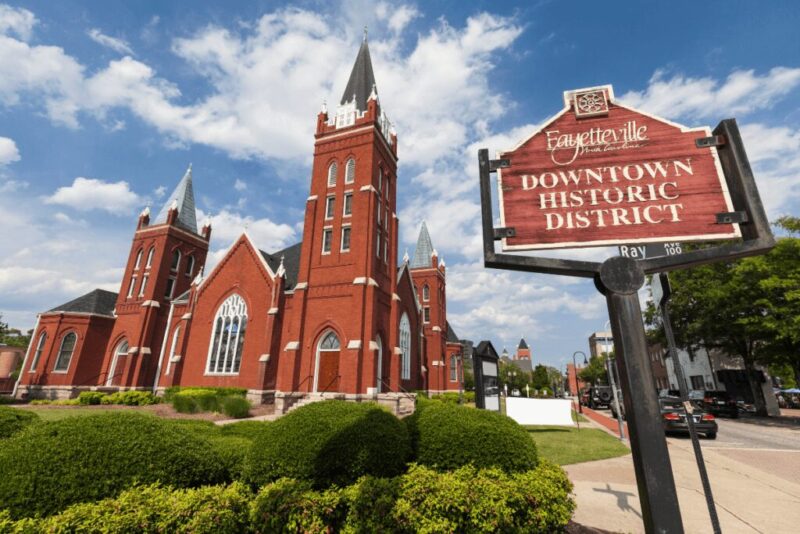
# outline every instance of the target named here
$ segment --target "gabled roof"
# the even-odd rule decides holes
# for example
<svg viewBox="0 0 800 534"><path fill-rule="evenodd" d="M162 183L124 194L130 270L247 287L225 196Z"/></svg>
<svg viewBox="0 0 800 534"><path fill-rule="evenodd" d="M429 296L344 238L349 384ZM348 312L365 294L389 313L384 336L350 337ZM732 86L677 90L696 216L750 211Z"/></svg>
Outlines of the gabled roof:
<svg viewBox="0 0 800 534"><path fill-rule="evenodd" d="M421 227L416 247L413 258L409 266L411 268L427 268L431 267L431 258L434 248L425 221L423 221Z"/></svg>
<svg viewBox="0 0 800 534"><path fill-rule="evenodd" d="M177 202L178 216L176 220L176 224L181 227L194 233L198 232L197 226L196 211L193 189L192 174L191 164L185 174L173 192L168 198L155 220L153 224L161 224L166 223L168 212L173 202Z"/></svg>
<svg viewBox="0 0 800 534"><path fill-rule="evenodd" d="M521 338L520 343L519 341L518 349L529 349L529 347L524 338Z"/></svg>
<svg viewBox="0 0 800 534"><path fill-rule="evenodd" d="M497 353L491 342L487 340L482 340L475 348L474 355L476 355L485 358L490 358L500 360Z"/></svg>
<svg viewBox="0 0 800 534"><path fill-rule="evenodd" d="M276 273L280 265L282 257L283 263L286 274L286 278L285 289L292 289L296 284L299 271L302 243L301 242L271 254L261 250L259 251L272 270Z"/></svg>
<svg viewBox="0 0 800 534"><path fill-rule="evenodd" d="M113 313L117 299L118 293L108 291L100 289L95 289L89 293L49 310L47 313L54 312L64 312L87 313L100 315L113 316Z"/></svg>
<svg viewBox="0 0 800 534"><path fill-rule="evenodd" d="M446 322L446 326L447 334L446 341L450 343L460 343L460 341L457 335L454 331L449 322Z"/></svg>
<svg viewBox="0 0 800 534"><path fill-rule="evenodd" d="M367 102L375 84L375 80L369 51L366 37L366 33L362 43L345 89L341 99L340 104L344 104L352 101L355 94L356 108L362 112L366 111L367 106Z"/></svg>

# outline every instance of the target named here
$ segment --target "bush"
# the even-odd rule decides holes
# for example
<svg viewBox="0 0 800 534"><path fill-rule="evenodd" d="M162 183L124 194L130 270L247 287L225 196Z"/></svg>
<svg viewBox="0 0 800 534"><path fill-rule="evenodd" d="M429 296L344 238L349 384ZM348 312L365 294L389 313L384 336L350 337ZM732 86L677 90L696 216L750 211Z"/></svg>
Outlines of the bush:
<svg viewBox="0 0 800 534"><path fill-rule="evenodd" d="M498 469L479 470L472 466L466 466L452 472L439 473L421 466L413 466L401 480L400 496L394 506L395 531L432 532L562 532L576 507L570 496L572 486L562 468L543 461L536 470L509 475Z"/></svg>
<svg viewBox="0 0 800 534"><path fill-rule="evenodd" d="M116 404L134 406L145 406L159 403L161 399L149 391L131 390L125 390L112 393L101 398L101 404L109 405Z"/></svg>
<svg viewBox="0 0 800 534"><path fill-rule="evenodd" d="M246 388L234 387L192 387L172 386L165 389L164 396L165 402L171 403L175 395L181 392L187 393L187 392L199 390L210 391L214 391L220 396L232 396L230 395L245 397L248 391Z"/></svg>
<svg viewBox="0 0 800 534"><path fill-rule="evenodd" d="M95 391L84 391L79 394L78 399L79 404L84 405L99 405L104 398L108 396L106 393Z"/></svg>
<svg viewBox="0 0 800 534"><path fill-rule="evenodd" d="M306 405L269 424L255 439L246 462L245 478L256 487L285 476L313 482L316 487L326 487L332 484L345 485L353 482L362 475L393 476L403 473L410 450L408 435L403 425L395 416L374 404L339 401L325 401Z"/></svg>
<svg viewBox="0 0 800 534"><path fill-rule="evenodd" d="M222 413L236 419L239 419L249 417L251 405L247 399L239 396L226 396L221 399L221 405Z"/></svg>
<svg viewBox="0 0 800 534"><path fill-rule="evenodd" d="M239 414L243 412L246 402L247 410L244 415L238 417L246 417L249 412L250 404L245 398L247 390L243 388L185 388L178 390L169 391L169 401L179 413L216 412L225 412L226 403L230 404L231 417L238 418L233 413Z"/></svg>
<svg viewBox="0 0 800 534"><path fill-rule="evenodd" d="M252 444L252 440L238 436L225 436L220 434L215 436L213 435L208 438L220 460L221 466L225 471L227 480L241 480L244 470L245 462L249 451Z"/></svg>
<svg viewBox="0 0 800 534"><path fill-rule="evenodd" d="M394 515L395 504L399 496L400 488L400 478L385 478L363 477L355 484L344 488L343 495L347 508L347 516L342 528L343 533L369 534L375 532L389 533L399 531Z"/></svg>
<svg viewBox="0 0 800 534"><path fill-rule="evenodd" d="M0 439L9 437L24 429L26 427L40 420L39 416L34 412L12 408L5 406L0 406Z"/></svg>
<svg viewBox="0 0 800 534"><path fill-rule="evenodd" d="M269 425L269 421L244 421L223 425L218 427L220 430L222 435L229 436L243 437L252 441Z"/></svg>
<svg viewBox="0 0 800 534"><path fill-rule="evenodd" d="M16 517L51 514L75 503L112 497L135 484L146 484L162 481L178 487L190 487L227 481L227 473L215 446L210 440L170 422L153 416L123 412L114 412L66 419L36 425L9 438L0 449L0 502Z"/></svg>
<svg viewBox="0 0 800 534"><path fill-rule="evenodd" d="M419 407L415 413L403 420L408 426L416 461L421 464L440 470L453 470L469 464L479 467L497 467L507 472L527 471L536 467L538 458L535 443L524 429L510 418L493 412L438 402L433 402Z"/></svg>
<svg viewBox="0 0 800 534"><path fill-rule="evenodd" d="M251 520L255 532L260 533L323 533L339 531L336 527L342 520L347 511L343 508L340 490L336 488L318 491L313 490L310 482L286 478L282 478L260 489L252 505Z"/></svg>

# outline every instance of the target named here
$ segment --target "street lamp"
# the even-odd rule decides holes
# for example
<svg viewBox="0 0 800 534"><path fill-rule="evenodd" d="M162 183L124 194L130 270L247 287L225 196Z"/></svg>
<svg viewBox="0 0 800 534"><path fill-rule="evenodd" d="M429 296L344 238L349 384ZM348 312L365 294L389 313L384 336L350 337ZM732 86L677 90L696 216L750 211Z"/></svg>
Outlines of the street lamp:
<svg viewBox="0 0 800 534"><path fill-rule="evenodd" d="M578 382L576 361L575 357L579 354L583 356L584 364L588 366L588 361L584 352L580 351L575 351L572 356L573 360L573 368L575 376L575 390L578 402L579 409L579 413L582 413L582 407L580 401L580 395L578 389Z"/></svg>

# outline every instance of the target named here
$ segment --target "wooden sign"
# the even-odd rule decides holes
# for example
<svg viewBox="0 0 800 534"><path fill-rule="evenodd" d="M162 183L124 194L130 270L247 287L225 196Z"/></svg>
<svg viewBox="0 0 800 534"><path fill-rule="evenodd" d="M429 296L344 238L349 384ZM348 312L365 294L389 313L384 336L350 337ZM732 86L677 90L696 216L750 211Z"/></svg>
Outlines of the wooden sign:
<svg viewBox="0 0 800 534"><path fill-rule="evenodd" d="M514 234L503 239L503 250L528 250L661 242L732 239L741 235L737 224L717 224L716 214L734 211L715 147L697 148L695 140L711 136L709 127L688 128L625 106L615 101L611 85L564 92L564 109L512 150L500 153L499 158L510 160L510 167L498 171L499 203L502 226L514 230Z"/></svg>

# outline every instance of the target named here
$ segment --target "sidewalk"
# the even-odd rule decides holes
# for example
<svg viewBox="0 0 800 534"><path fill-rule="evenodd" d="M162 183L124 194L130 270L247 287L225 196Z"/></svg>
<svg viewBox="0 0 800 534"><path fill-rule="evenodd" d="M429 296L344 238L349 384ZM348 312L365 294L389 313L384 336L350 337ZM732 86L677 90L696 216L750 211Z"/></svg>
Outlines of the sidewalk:
<svg viewBox="0 0 800 534"><path fill-rule="evenodd" d="M757 469L711 449L703 450L722 530L726 533L796 533L800 524L800 481L792 482ZM636 483L631 455L612 459L564 466L574 485L577 505L574 521L584 525L616 532L644 532ZM670 441L668 448L673 469L684 527L687 533L711 532L711 525L691 444L687 441ZM616 422L606 417L608 423L616 430ZM595 412L589 415L585 409L584 415L603 417Z"/></svg>

